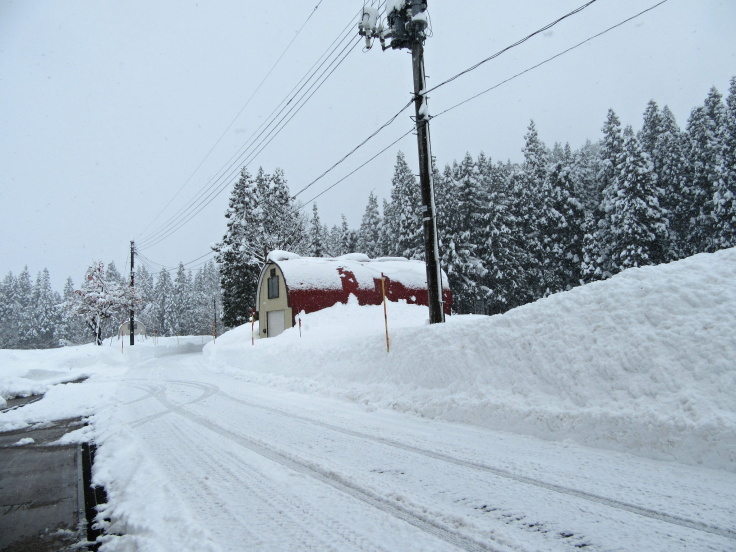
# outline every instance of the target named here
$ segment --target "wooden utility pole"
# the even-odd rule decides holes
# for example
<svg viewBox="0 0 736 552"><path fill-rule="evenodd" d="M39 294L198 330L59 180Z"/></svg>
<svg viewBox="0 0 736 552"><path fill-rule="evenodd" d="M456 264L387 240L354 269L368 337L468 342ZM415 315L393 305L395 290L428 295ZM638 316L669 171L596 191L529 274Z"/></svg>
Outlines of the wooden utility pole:
<svg viewBox="0 0 736 552"><path fill-rule="evenodd" d="M130 287L134 290L135 279L134 278L134 254L135 250L134 245L134 241L131 241L131 254L130 263L131 267L130 276ZM135 326L134 317L134 309L131 303L129 327L130 339L130 345L133 346L134 344L134 330Z"/></svg>
<svg viewBox="0 0 736 552"><path fill-rule="evenodd" d="M412 54L415 111L418 146L423 225L430 323L440 323L445 321L442 293L442 284L432 169L432 160L429 127L429 115L426 96L424 92L426 85L424 66L424 44L428 22L426 14L428 0L402 0L387 16L389 28L385 30L378 21L375 8L365 8L358 31L370 43L370 38L379 38L383 49L410 49ZM390 39L390 44L386 47L386 39Z"/></svg>

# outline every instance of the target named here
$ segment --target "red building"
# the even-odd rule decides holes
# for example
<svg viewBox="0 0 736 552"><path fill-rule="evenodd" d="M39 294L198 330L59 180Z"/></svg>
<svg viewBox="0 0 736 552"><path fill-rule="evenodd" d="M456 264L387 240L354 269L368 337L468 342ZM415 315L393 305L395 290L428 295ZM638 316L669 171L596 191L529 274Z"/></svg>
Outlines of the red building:
<svg viewBox="0 0 736 552"><path fill-rule="evenodd" d="M293 326L300 312L308 313L320 310L339 303L347 303L350 295L354 295L360 305L380 305L382 301L382 273L387 299L391 301L405 300L409 304L428 305L428 294L426 280L426 266L424 262L392 257L371 259L362 254L352 254L334 258L321 258L301 257L295 254L282 251L271 252L260 274L257 296L261 333L261 337L272 337ZM443 273L443 297L445 314L451 314L452 295L447 283L447 276Z"/></svg>

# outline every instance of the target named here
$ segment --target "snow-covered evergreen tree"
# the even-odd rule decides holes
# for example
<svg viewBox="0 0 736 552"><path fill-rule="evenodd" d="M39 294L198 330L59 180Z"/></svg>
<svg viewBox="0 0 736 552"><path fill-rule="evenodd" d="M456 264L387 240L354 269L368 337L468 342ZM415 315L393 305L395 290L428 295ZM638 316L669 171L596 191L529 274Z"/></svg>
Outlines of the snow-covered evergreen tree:
<svg viewBox="0 0 736 552"><path fill-rule="evenodd" d="M542 187L546 179L549 161L549 151L538 136L535 124L531 121L525 136L524 155L524 161L520 172L516 172L511 178L513 202L510 206L512 215L516 218L517 228L521 231L524 246L517 254L525 277L521 285L521 304L533 301L543 295L545 288L543 276L543 247L540 226L543 217L542 206Z"/></svg>
<svg viewBox="0 0 736 552"><path fill-rule="evenodd" d="M648 154L643 151L631 127L627 127L624 132L623 151L617 163L616 175L612 186L615 193L611 194L610 216L611 224L611 248L614 270L617 272L628 268L661 263L665 261L667 254L668 233L667 216L661 205L662 192L657 185L656 175Z"/></svg>
<svg viewBox="0 0 736 552"><path fill-rule="evenodd" d="M369 196L367 205L363 215L361 225L358 234L357 248L359 252L366 254L369 258L376 258L382 256L380 241L381 219L379 211L377 198L372 191Z"/></svg>
<svg viewBox="0 0 736 552"><path fill-rule="evenodd" d="M415 176L408 165L402 152L398 152L392 182L390 218L387 222L391 225L390 230L395 237L395 250L391 253L396 256L401 256L411 259L424 259L423 229L420 215L421 203L421 197L419 185Z"/></svg>
<svg viewBox="0 0 736 552"><path fill-rule="evenodd" d="M31 281L30 273L26 265L17 278L15 287L14 302L14 317L16 321L16 325L15 348L20 348L24 349L31 348L34 338L35 330L32 309L32 299L33 287Z"/></svg>
<svg viewBox="0 0 736 552"><path fill-rule="evenodd" d="M540 226L543 249L543 275L546 295L567 290L580 284L582 279L583 243L585 232L585 212L581 201L576 197L575 186L572 175L573 171L570 166L561 161L555 163L546 180L542 190L543 216Z"/></svg>
<svg viewBox="0 0 736 552"><path fill-rule="evenodd" d="M60 314L61 318L61 329L58 335L60 345L65 346L87 343L91 341L88 331L83 320L78 317L65 307L73 302L75 297L75 287L72 278L68 277L65 283L62 294L62 306Z"/></svg>
<svg viewBox="0 0 736 552"><path fill-rule="evenodd" d="M726 175L724 134L726 114L721 95L716 89L712 87L705 101L704 105L693 110L689 118L687 131L689 139L688 159L690 172L689 177L690 183L686 190L688 194L687 200L690 207L690 230L687 238L693 253L702 252L712 252L718 249L720 241L717 237L715 206L714 200L717 190L724 189L723 181Z"/></svg>
<svg viewBox="0 0 736 552"><path fill-rule="evenodd" d="M480 282L487 271L479 257L481 243L485 244L486 216L485 209L488 201L485 184L478 165L467 152L465 158L452 174L452 180L443 184L444 203L453 205L446 220L445 236L441 238L443 245L442 254L443 264L448 275L450 286L453 291L453 308L457 313L474 313L476 302L486 300L486 294ZM487 169L487 163L484 157L480 162L485 172Z"/></svg>
<svg viewBox="0 0 736 552"><path fill-rule="evenodd" d="M688 173L688 164L683 136L670 109L666 105L662 111L661 117L660 134L656 139L652 155L652 160L658 180L658 184L664 193L662 205L668 212L669 228L669 249L667 255L667 260L675 260L688 256L692 251L687 241L691 217L687 189L689 184Z"/></svg>
<svg viewBox="0 0 736 552"><path fill-rule="evenodd" d="M325 249L324 244L324 231L319 216L316 202L313 206L313 214L310 220L309 231L309 256L316 257L322 257Z"/></svg>
<svg viewBox="0 0 736 552"><path fill-rule="evenodd" d="M176 335L176 316L174 308L174 286L170 274L166 269L162 269L159 273L154 289L153 327L150 332L153 336L169 336Z"/></svg>
<svg viewBox="0 0 736 552"><path fill-rule="evenodd" d="M715 187L713 196L715 224L716 248L726 248L736 246L736 77L733 77L730 82L729 94L726 100L726 111L724 119L723 144L723 169L724 173L721 178L715 180Z"/></svg>
<svg viewBox="0 0 736 552"><path fill-rule="evenodd" d="M139 296L141 299L141 303L135 313L135 319L145 325L147 333L152 331L154 327L154 313L155 309L154 294L154 280L153 276L148 270L145 265L140 264L136 266L135 275L135 286Z"/></svg>
<svg viewBox="0 0 736 552"><path fill-rule="evenodd" d="M601 191L601 203L593 216L595 221L587 227L589 235L586 239L585 254L586 263L583 272L583 279L587 282L607 278L616 272L611 249L613 241L612 228L613 223L611 218L614 200L617 192L616 179L618 172L618 163L622 159L623 147L623 139L620 121L613 110L609 109L606 120L602 128L603 137L600 143L600 158L598 176L598 186Z"/></svg>
<svg viewBox="0 0 736 552"><path fill-rule="evenodd" d="M195 335L194 324L195 309L192 285L191 274L184 267L180 261L173 284L172 308L173 320L172 324L175 335Z"/></svg>
<svg viewBox="0 0 736 552"><path fill-rule="evenodd" d="M641 130L638 134L639 143L643 151L652 158L658 137L662 134L663 116L660 112L657 104L654 100L650 100L646 108L643 118L643 125Z"/></svg>
<svg viewBox="0 0 736 552"><path fill-rule="evenodd" d="M507 165L497 167L497 183L490 188L487 215L487 234L486 243L482 246L485 253L484 264L487 271L483 279L483 283L488 302L488 314L499 314L529 301L527 294L528 288L523 266L524 242L523 228L513 211L512 203L517 200L513 193L514 187L512 180L521 180L521 172Z"/></svg>
<svg viewBox="0 0 736 552"><path fill-rule="evenodd" d="M45 268L37 277L32 293L31 307L32 317L32 325L29 346L33 348L51 348L59 346L59 339L56 333L60 331L61 316L57 307L61 301L60 296L52 290L49 271Z"/></svg>

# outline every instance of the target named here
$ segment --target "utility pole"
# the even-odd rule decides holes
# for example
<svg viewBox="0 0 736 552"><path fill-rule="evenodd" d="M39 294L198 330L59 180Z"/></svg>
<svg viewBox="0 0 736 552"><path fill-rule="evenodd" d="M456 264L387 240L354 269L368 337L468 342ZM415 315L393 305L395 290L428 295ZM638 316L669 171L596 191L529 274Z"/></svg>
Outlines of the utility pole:
<svg viewBox="0 0 736 552"><path fill-rule="evenodd" d="M366 37L367 48L371 48L371 38L379 38L383 49L410 49L412 54L415 111L418 147L423 224L430 324L445 322L442 293L442 282L439 251L433 177L431 164L432 160L429 127L429 115L426 96L424 92L426 85L424 66L424 43L428 26L427 13L427 0L395 0L387 3L387 17L389 28L385 30L378 20L378 9L370 7L364 7L359 29L360 35ZM386 39L390 39L390 44L386 46Z"/></svg>
<svg viewBox="0 0 736 552"><path fill-rule="evenodd" d="M131 241L131 251L130 264L131 268L130 277L130 286L132 291L134 291L134 286L135 282L134 277L134 254L135 252L134 241ZM131 302L129 327L130 339L130 345L133 346L134 344L134 309Z"/></svg>

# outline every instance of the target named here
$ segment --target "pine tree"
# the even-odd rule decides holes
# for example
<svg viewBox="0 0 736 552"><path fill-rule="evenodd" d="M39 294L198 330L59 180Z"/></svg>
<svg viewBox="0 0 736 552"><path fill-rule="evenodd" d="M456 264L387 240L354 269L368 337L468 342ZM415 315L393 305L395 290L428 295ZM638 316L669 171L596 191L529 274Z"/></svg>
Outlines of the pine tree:
<svg viewBox="0 0 736 552"><path fill-rule="evenodd" d="M395 231L398 225L392 204L383 198L383 210L380 237L380 247L382 256L396 256L398 247L397 235Z"/></svg>
<svg viewBox="0 0 736 552"><path fill-rule="evenodd" d="M81 319L66 308L62 308L61 313L61 329L58 335L61 346L75 345L89 342L90 340L84 323ZM72 278L68 277L65 283L62 295L62 305L65 307L73 302L75 297L75 288Z"/></svg>
<svg viewBox="0 0 736 552"><path fill-rule="evenodd" d="M543 278L543 247L540 229L542 188L546 178L549 161L549 152L538 136L535 124L531 121L525 136L524 161L521 171L513 175L511 180L513 201L510 209L517 222L517 226L523 237L524 247L517 253L524 276L519 299L522 304L536 300L544 295L545 288Z"/></svg>
<svg viewBox="0 0 736 552"><path fill-rule="evenodd" d="M568 290L580 284L582 279L583 241L585 230L585 215L582 203L575 195L575 185L572 178L572 169L561 161L554 165L544 184L542 196L544 216L541 222L541 233L544 252L543 274L546 294Z"/></svg>
<svg viewBox="0 0 736 552"><path fill-rule="evenodd" d="M599 182L597 177L601 160L599 145L587 140L585 144L578 150L572 154L572 158L573 180L576 186L576 194L580 199L586 213L593 213L600 207L602 199L602 190L599 186Z"/></svg>
<svg viewBox="0 0 736 552"><path fill-rule="evenodd" d="M583 276L585 281L608 278L617 271L612 256L611 245L614 240L612 233L612 211L617 191L616 178L619 170L618 164L622 158L623 150L623 139L620 122L614 111L609 109L606 120L602 129L603 135L600 145L600 161L598 175L598 185L601 190L601 203L594 215L594 224L588 226L588 231L593 233L586 241L586 257L588 261Z"/></svg>
<svg viewBox="0 0 736 552"><path fill-rule="evenodd" d="M323 229L320 220L316 203L313 206L313 214L310 221L309 234L309 256L316 257L322 257L324 253L324 243Z"/></svg>
<svg viewBox="0 0 736 552"><path fill-rule="evenodd" d="M176 317L173 300L174 292L174 285L167 269L162 269L159 274L154 289L153 329L152 330L153 335L164 336L169 336L176 335Z"/></svg>
<svg viewBox="0 0 736 552"><path fill-rule="evenodd" d="M487 271L483 279L486 295L488 299L488 314L498 314L525 303L530 299L527 295L528 285L523 267L524 243L523 227L513 211L513 203L517 200L514 196L512 180L521 180L521 173L509 166L498 166L497 178L501 181L491 187L487 215L487 225L488 229L486 243L482 246L485 252L484 264Z"/></svg>
<svg viewBox="0 0 736 552"><path fill-rule="evenodd" d="M729 94L726 100L726 110L724 118L723 143L723 173L720 178L716 179L713 197L715 222L716 248L726 248L736 246L736 77L733 77L730 82Z"/></svg>
<svg viewBox="0 0 736 552"><path fill-rule="evenodd" d="M249 319L251 307L255 307L255 296L260 268L258 255L264 255L264 252L255 250L259 247L254 236L259 232L258 223L259 216L258 198L256 191L256 182L244 167L239 178L232 191L228 209L225 215L228 220L226 233L222 241L213 248L217 253L216 260L220 267L223 310L222 319L225 326L232 327L243 324Z"/></svg>
<svg viewBox="0 0 736 552"><path fill-rule="evenodd" d="M487 200L479 166L473 160L468 152L453 175L454 179L446 184L444 192L455 206L452 210L452 216L448 220L447 236L443 242L443 258L453 296L453 305L456 312L463 313L474 312L476 302L485 300L486 296L481 286L481 281L486 271L479 256L479 244L484 242L486 219L484 210ZM481 164L486 170L486 161L482 158Z"/></svg>
<svg viewBox="0 0 736 552"><path fill-rule="evenodd" d="M18 317L20 313L18 302L18 286L16 278L11 271L7 273L0 286L0 348L9 349L16 348L18 345L19 322Z"/></svg>
<svg viewBox="0 0 736 552"><path fill-rule="evenodd" d="M141 299L141 303L135 313L135 319L143 324L146 328L147 333L154 328L154 313L155 309L154 296L154 280L153 276L144 265L141 264L136 267L135 276L135 287Z"/></svg>
<svg viewBox="0 0 736 552"><path fill-rule="evenodd" d="M177 270L177 274L173 284L172 306L173 322L172 324L175 335L194 335L194 305L191 275L184 267L183 263L180 262Z"/></svg>
<svg viewBox="0 0 736 552"><path fill-rule="evenodd" d="M725 125L726 113L721 96L716 89L712 87L705 101L704 105L693 110L688 122L689 149L688 154L690 184L687 189L687 201L690 206L690 229L688 238L694 253L703 252L712 252L717 250L720 241L717 235L715 207L714 199L718 190L724 187L722 181L726 175L725 156Z"/></svg>
<svg viewBox="0 0 736 552"><path fill-rule="evenodd" d="M37 276L32 294L31 309L33 320L30 346L43 349L56 347L60 344L56 334L60 329L60 317L56 306L61 302L59 296L52 290L48 268L43 270Z"/></svg>
<svg viewBox="0 0 736 552"><path fill-rule="evenodd" d="M656 175L648 154L643 151L631 127L627 127L624 133L623 153L617 163L617 171L613 186L615 192L612 196L610 216L612 244L612 257L616 272L627 268L662 263L666 258L667 240L668 234L667 215L660 205L662 193L656 184Z"/></svg>
<svg viewBox="0 0 736 552"><path fill-rule="evenodd" d="M420 189L416 178L407 164L403 152L398 152L392 183L391 199L392 231L396 237L396 248L393 254L411 259L424 259L423 228L419 214L421 206Z"/></svg>
<svg viewBox="0 0 736 552"><path fill-rule="evenodd" d="M657 104L654 100L650 100L647 105L643 118L643 125L641 130L638 134L639 142L643 151L651 156L653 155L658 137L662 134L663 116L660 112Z"/></svg>
<svg viewBox="0 0 736 552"><path fill-rule="evenodd" d="M197 272L194 278L193 284L194 304L194 316L193 329L192 333L195 335L212 335L216 325L218 315L221 311L220 301L219 274L215 262L209 261L202 266Z"/></svg>
<svg viewBox="0 0 736 552"><path fill-rule="evenodd" d="M382 256L380 241L381 220L379 211L377 198L372 191L369 196L367 205L364 213L358 235L357 250L372 258L376 258Z"/></svg>
<svg viewBox="0 0 736 552"><path fill-rule="evenodd" d="M14 317L16 321L17 334L15 338L15 348L27 349L32 347L35 331L32 310L32 296L33 288L29 271L27 265L18 276L16 282L14 302Z"/></svg>
<svg viewBox="0 0 736 552"><path fill-rule="evenodd" d="M670 109L666 105L662 111L661 118L660 133L655 142L652 158L659 185L663 192L662 206L668 211L669 228L667 261L680 259L689 255L692 251L687 240L689 229L690 210L687 202L688 172L688 167L683 136Z"/></svg>

